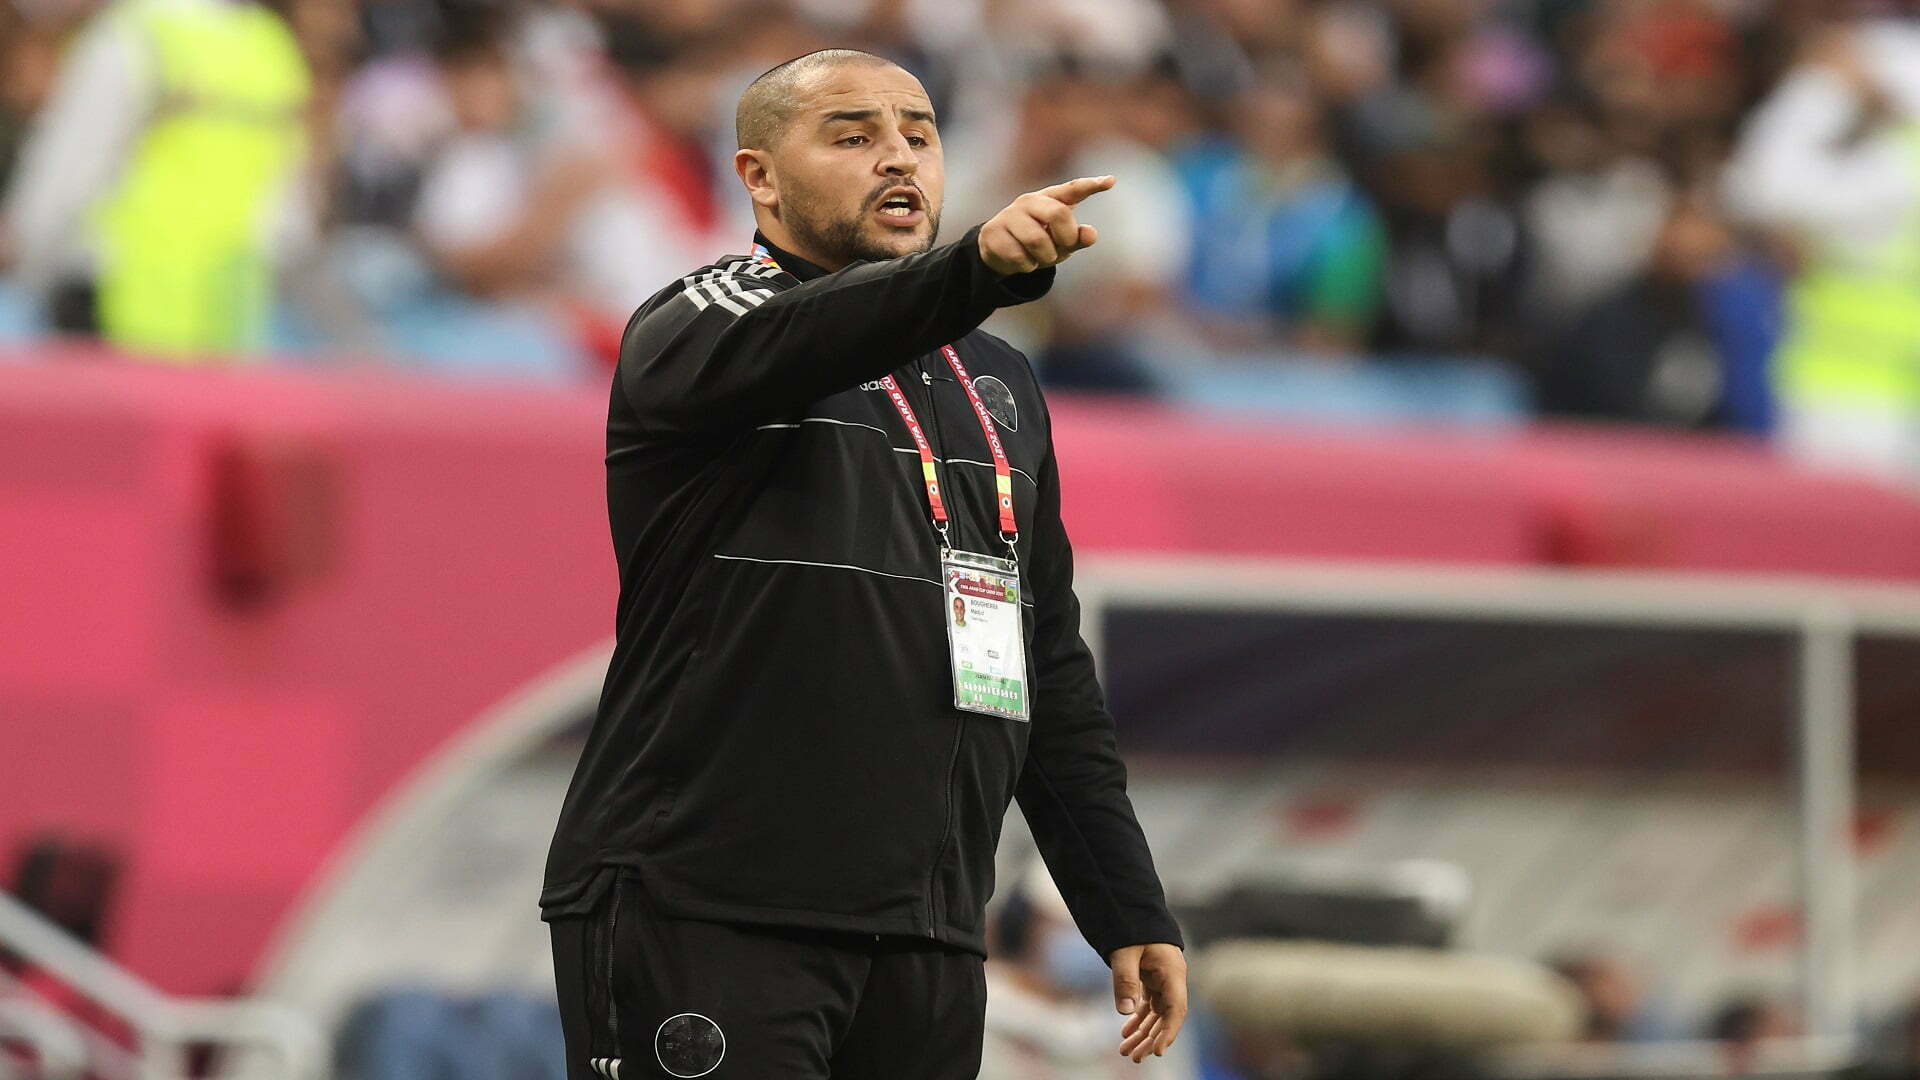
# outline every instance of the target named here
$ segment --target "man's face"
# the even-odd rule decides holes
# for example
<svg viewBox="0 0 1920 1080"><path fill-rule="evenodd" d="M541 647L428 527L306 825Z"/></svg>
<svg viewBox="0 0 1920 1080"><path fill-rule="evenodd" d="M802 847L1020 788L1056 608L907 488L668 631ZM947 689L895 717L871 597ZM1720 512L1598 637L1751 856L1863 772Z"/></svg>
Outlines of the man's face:
<svg viewBox="0 0 1920 1080"><path fill-rule="evenodd" d="M945 184L942 154L930 101L916 78L898 67L847 64L821 71L803 84L792 125L769 153L769 175L778 200L770 208L804 250L834 270L856 260L876 261L929 250L937 234Z"/></svg>

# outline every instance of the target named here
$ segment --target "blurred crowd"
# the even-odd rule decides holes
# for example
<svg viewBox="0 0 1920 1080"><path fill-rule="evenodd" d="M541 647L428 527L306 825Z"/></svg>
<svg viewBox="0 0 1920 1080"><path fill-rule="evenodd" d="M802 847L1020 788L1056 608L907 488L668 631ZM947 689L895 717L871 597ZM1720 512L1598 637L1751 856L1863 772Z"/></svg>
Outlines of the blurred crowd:
<svg viewBox="0 0 1920 1080"><path fill-rule="evenodd" d="M604 372L630 310L677 275L748 242L752 222L732 172L732 103L765 68L820 46L857 45L897 59L924 80L940 111L949 177L949 238L1021 191L1073 175L1114 172L1120 185L1086 209L1104 239L1042 303L1005 313L991 326L1026 349L1053 385L1176 396L1223 373L1401 373L1433 401L1488 399L1473 387L1517 387L1522 412L1779 433L1808 454L1912 478L1920 473L1920 33L1889 4L1855 0L12 0L0 8L1 334L96 334L148 356L322 358L575 379Z"/></svg>

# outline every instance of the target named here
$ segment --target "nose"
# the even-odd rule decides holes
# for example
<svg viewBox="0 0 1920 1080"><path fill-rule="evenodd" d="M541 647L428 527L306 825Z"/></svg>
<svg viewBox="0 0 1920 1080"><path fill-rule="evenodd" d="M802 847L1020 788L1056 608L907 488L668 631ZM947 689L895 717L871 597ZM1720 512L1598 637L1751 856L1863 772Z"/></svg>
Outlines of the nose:
<svg viewBox="0 0 1920 1080"><path fill-rule="evenodd" d="M878 171L884 175L895 177L909 177L916 174L919 162L917 154L904 135L894 131L883 144L883 151L876 164Z"/></svg>

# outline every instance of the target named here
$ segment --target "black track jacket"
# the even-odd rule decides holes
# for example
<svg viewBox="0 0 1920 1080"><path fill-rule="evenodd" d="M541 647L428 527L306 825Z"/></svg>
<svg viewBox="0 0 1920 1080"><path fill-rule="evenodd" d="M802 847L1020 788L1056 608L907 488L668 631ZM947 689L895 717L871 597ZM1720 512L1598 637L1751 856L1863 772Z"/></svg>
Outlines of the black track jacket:
<svg viewBox="0 0 1920 1080"><path fill-rule="evenodd" d="M983 909L992 891L995 850L1009 801L1016 798L1081 931L1103 957L1122 945L1181 941L1125 789L1126 775L1079 621L1046 406L1025 357L978 327L995 309L1037 298L1052 284L1052 269L1001 279L980 260L976 232L929 252L827 272L774 249L778 267L732 255L661 290L638 310L626 330L608 415L608 506L620 577L616 646L593 728L566 798L546 868L543 918L580 914L596 900L614 866L635 870L662 909L676 916L918 936L985 953ZM1001 557L991 453L964 391L937 350L953 342L975 383L998 379L1012 395L1001 437L1014 470L1032 723L957 711L953 705L938 547L910 434L876 380L892 372L934 444L955 547Z"/></svg>

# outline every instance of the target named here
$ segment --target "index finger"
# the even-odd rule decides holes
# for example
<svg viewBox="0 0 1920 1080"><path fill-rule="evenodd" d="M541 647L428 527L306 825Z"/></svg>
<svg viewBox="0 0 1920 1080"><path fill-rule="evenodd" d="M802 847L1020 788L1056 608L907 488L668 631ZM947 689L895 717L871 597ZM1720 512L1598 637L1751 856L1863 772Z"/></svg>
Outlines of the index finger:
<svg viewBox="0 0 1920 1080"><path fill-rule="evenodd" d="M1116 178L1112 175L1097 177L1083 177L1050 186L1041 190L1039 194L1048 196L1067 205L1075 205L1094 193L1107 190L1114 186Z"/></svg>

